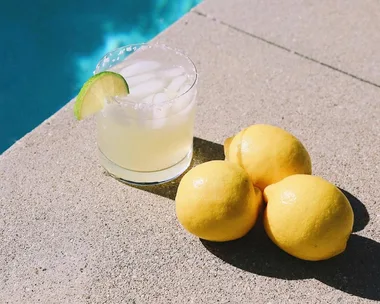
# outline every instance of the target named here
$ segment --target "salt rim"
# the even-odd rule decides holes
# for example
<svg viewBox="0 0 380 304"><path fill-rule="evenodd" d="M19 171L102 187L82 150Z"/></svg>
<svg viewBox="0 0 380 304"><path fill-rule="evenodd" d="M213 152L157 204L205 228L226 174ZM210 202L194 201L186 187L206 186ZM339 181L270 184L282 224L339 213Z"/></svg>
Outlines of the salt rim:
<svg viewBox="0 0 380 304"><path fill-rule="evenodd" d="M189 89L188 89L180 95L177 96L171 99L166 100L153 104L140 101L136 101L127 100L128 96L112 96L113 101L117 102L120 105L132 105L136 109L142 109L148 106L153 107L162 106L168 104L172 104L178 99L190 92L197 83L198 79L198 73L194 62L179 49L170 47L164 44L156 43L152 44L146 43L139 44L132 44L120 47L113 50L109 52L101 58L95 69L93 72L94 75L100 73L100 70L105 64L110 62L110 56L116 53L121 56L125 52L134 52L139 50L143 50L157 48L168 51L171 51L187 60L191 64L195 76L194 80ZM113 67L115 65L110 65L107 70ZM111 62L115 62L114 58ZM117 58L119 61L119 56Z"/></svg>

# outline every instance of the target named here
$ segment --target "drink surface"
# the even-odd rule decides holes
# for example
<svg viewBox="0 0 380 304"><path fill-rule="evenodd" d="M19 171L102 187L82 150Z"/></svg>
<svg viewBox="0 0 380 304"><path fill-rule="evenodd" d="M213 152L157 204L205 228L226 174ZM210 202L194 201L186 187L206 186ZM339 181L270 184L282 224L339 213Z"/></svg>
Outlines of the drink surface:
<svg viewBox="0 0 380 304"><path fill-rule="evenodd" d="M163 170L172 167L188 156L192 151L194 114L196 90L192 86L194 82L182 66L151 60L134 60L128 58L112 68L112 70L121 74L126 79L131 93L127 96L109 100L102 111L98 114L97 121L98 146L102 155L107 161L103 166L117 166L130 171L143 172L151 172Z"/></svg>

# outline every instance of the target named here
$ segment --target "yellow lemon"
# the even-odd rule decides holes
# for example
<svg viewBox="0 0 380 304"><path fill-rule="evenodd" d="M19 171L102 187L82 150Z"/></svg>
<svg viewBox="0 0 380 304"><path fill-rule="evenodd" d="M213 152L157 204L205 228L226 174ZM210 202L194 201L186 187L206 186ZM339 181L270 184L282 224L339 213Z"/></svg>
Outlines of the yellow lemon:
<svg viewBox="0 0 380 304"><path fill-rule="evenodd" d="M180 182L176 197L176 211L177 217L182 226L191 233L203 239L213 241L228 241L240 238L246 234L254 225L256 221L262 201L262 196L261 191L253 186L247 174L242 168L235 164L224 161L211 161L199 165L186 173Z"/></svg>
<svg viewBox="0 0 380 304"><path fill-rule="evenodd" d="M288 253L296 257L301 259L314 261L328 259L344 251L349 237L352 231L354 218L352 207L347 199L341 191L334 185L320 177L308 175L294 175L288 177L277 183L269 186L264 191L264 197L267 203L267 206L264 213L264 226L267 233L270 238L275 244Z"/></svg>
<svg viewBox="0 0 380 304"><path fill-rule="evenodd" d="M269 185L277 182L290 175L297 174L311 174L311 162L310 157L307 151L300 141L291 134L284 130L275 126L258 124L260 125L253 125L243 130L233 137L225 140L225 152L226 160L236 163L246 170L255 186L263 190Z"/></svg>

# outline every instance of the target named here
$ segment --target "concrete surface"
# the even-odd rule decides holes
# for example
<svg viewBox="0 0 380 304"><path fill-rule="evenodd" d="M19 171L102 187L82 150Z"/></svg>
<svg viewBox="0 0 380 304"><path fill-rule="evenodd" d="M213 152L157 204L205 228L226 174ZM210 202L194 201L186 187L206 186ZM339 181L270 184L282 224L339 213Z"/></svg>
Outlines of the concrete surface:
<svg viewBox="0 0 380 304"><path fill-rule="evenodd" d="M291 51L351 74L380 86L380 34L380 2L376 0L330 0L324 1L302 0L289 0L285 1L277 0L237 0L233 1L223 0L206 0L196 8L196 11L247 32Z"/></svg>
<svg viewBox="0 0 380 304"><path fill-rule="evenodd" d="M379 197L380 161L379 88L282 49L192 11L155 40L186 50L199 68L199 106L196 120L195 163L223 157L221 144L226 137L253 123L268 123L280 126L290 131L301 139L311 154L315 174L323 176L344 190L355 210L355 230L345 254L326 262L308 263L292 258L275 247L266 237L260 224L246 237L236 242L217 244L201 241L185 232L176 221L173 199L178 180L164 187L151 187L144 190L124 185L105 175L97 162L94 120L75 122L72 112L72 102L18 142L0 156L0 303L374 303L380 301L380 216ZM229 5L222 0L220 6Z"/></svg>

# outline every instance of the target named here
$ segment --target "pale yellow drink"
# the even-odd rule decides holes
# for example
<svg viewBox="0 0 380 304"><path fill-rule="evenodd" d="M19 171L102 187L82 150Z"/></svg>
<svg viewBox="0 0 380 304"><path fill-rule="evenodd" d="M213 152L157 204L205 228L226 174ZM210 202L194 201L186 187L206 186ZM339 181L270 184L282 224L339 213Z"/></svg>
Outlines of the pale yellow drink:
<svg viewBox="0 0 380 304"><path fill-rule="evenodd" d="M163 62L132 56L109 68L123 75L129 85L130 95L122 97L108 98L103 110L97 114L97 139L101 163L106 170L117 178L134 183L156 183L169 180L179 175L189 166L192 156L193 132L196 98L196 90L195 86L196 78L195 70L186 70L186 65L181 65L173 61L169 62Z"/></svg>

